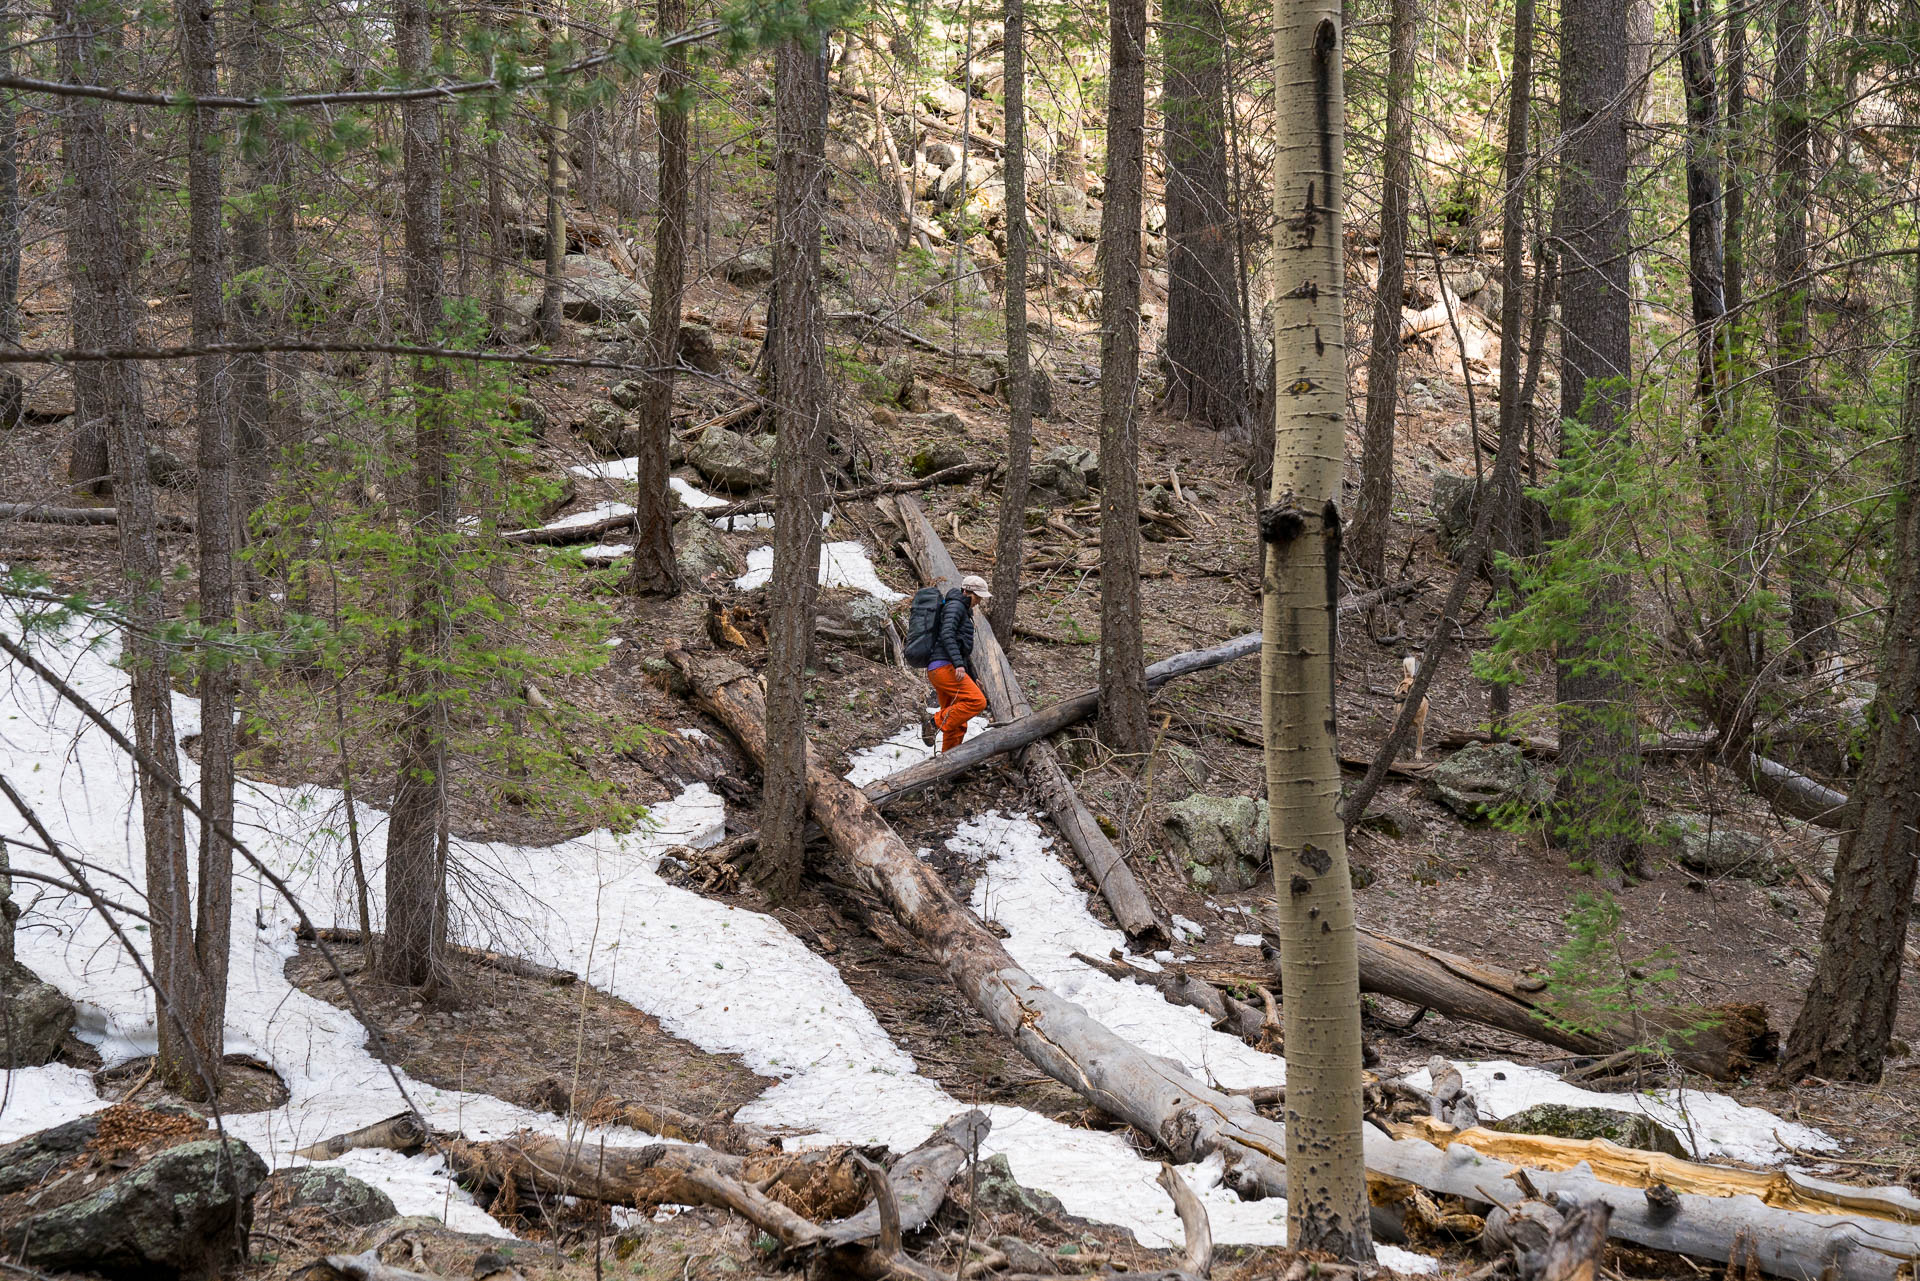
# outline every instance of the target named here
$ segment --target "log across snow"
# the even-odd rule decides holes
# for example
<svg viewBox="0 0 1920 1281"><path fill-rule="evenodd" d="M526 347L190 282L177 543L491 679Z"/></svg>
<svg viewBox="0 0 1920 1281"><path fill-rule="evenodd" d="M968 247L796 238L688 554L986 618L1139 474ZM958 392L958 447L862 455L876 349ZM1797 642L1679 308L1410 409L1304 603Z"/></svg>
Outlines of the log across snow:
<svg viewBox="0 0 1920 1281"><path fill-rule="evenodd" d="M463 941L570 969L660 1018L667 1030L710 1052L732 1053L777 1082L737 1118L821 1142L883 1143L904 1152L965 1107L918 1071L831 967L769 917L719 904L661 881L654 868L665 846L714 843L723 833L724 804L698 786L653 812L651 830L623 837L601 832L545 848L461 842L473 889L494 901L456 903ZM978 868L972 906L1007 930L1006 948L1034 974L1132 1040L1198 1078L1228 1085L1279 1084L1285 1064L1207 1026L1204 1017L1072 961L1073 950L1104 956L1122 937L1098 924L1046 834L1026 816L989 813L961 823L947 845ZM279 1167L303 1144L389 1116L400 1106L386 1069L364 1049L364 1032L348 1014L290 987L283 971L294 944L291 915L253 875L239 875L228 1044L268 1060L289 1084L290 1102L269 1112L229 1118L229 1128ZM141 875L129 769L107 742L23 673L0 690L0 765L62 839L137 884ZM994 1107L986 1153L1005 1153L1020 1181L1058 1196L1071 1213L1128 1227L1146 1244L1178 1245L1182 1228L1154 1172L1126 1135L1076 1129L1018 1108ZM21 958L81 1003L86 1034L111 1062L151 1050L152 1000L87 906L26 882ZM238 826L257 852L290 876L319 924L348 924L342 799L335 790L243 785ZM501 1231L451 1184L437 1158L365 1150L335 1162L387 1191L404 1212L447 1214L458 1228ZM84 1072L60 1066L20 1071L7 1084L0 1140L106 1105ZM564 1134L562 1118L408 1080L409 1094L433 1127L494 1139L521 1129ZM1222 1184L1222 1162L1215 1156L1181 1171L1203 1198L1219 1243L1274 1243L1284 1238L1284 1202L1242 1200ZM105 708L124 704L125 676L112 665L112 645L77 636L37 642L78 687ZM1737 1138L1754 1159L1782 1160L1781 1140L1796 1147L1827 1146L1826 1136L1752 1110L1714 1115L1722 1151ZM1495 1113L1493 1071L1539 1091L1560 1083L1535 1069L1465 1067ZM370 867L379 868L385 815L365 806L359 811ZM1633 1109L1636 1098L1575 1090L1567 1101ZM1431 1267L1423 1257L1390 1250L1387 1261L1406 1271ZM197 725L197 703L175 698L182 734ZM1717 1095L1687 1097L1696 1119L1725 1104ZM36 872L43 857L21 849L16 862ZM0 835L21 835L12 815L0 819ZM637 1142L634 1132L609 1131L609 1142Z"/></svg>

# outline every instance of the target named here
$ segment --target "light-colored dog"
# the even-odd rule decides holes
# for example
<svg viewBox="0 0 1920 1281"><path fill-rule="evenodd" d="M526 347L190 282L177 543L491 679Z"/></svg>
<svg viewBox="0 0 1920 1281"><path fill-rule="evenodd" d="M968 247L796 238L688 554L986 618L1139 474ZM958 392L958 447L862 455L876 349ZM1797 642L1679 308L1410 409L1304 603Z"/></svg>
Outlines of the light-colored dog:
<svg viewBox="0 0 1920 1281"><path fill-rule="evenodd" d="M1396 707L1404 703L1419 673L1419 660L1417 656L1409 654L1402 661L1403 676L1395 692ZM1416 761L1424 759L1424 733L1429 707L1428 699L1423 696L1416 711L1414 720L1415 750L1414 757Z"/></svg>

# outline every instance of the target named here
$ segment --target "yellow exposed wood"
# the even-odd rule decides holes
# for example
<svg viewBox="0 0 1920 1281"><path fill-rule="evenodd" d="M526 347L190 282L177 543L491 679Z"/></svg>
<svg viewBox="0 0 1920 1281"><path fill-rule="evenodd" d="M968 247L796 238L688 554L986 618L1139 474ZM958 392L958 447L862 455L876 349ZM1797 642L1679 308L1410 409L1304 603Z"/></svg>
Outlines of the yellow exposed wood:
<svg viewBox="0 0 1920 1281"><path fill-rule="evenodd" d="M1387 1126L1395 1138L1421 1138L1439 1147L1462 1143L1487 1156L1533 1168L1563 1172L1585 1162L1599 1179L1625 1187L1646 1188L1662 1183L1675 1191L1717 1197L1750 1195L1777 1209L1816 1214L1854 1214L1910 1224L1920 1222L1920 1206L1906 1204L1879 1190L1813 1183L1784 1171L1755 1171L1690 1161L1665 1154L1625 1148L1604 1139L1582 1140L1499 1132L1480 1127L1462 1131L1428 1117Z"/></svg>

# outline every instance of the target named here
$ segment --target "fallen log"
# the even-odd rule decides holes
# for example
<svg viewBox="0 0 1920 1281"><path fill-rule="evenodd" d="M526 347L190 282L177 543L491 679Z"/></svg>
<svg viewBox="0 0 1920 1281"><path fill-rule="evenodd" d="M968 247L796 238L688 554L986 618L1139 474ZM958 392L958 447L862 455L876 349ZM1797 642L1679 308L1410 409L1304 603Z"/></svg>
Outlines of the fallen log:
<svg viewBox="0 0 1920 1281"><path fill-rule="evenodd" d="M1789 815L1828 830L1845 831L1845 809L1849 799L1847 795L1827 787L1771 759L1749 754L1743 778L1755 793Z"/></svg>
<svg viewBox="0 0 1920 1281"><path fill-rule="evenodd" d="M1103 832L1073 786L1050 743L1041 738L1025 748L1021 764L1038 801L1091 876L1129 942L1145 951L1165 946L1172 938L1171 930L1151 905L1122 855ZM996 718L1012 721L1032 714L1017 676L983 613L975 610L972 670ZM960 586L961 574L916 500L898 495L892 503L914 562L923 580L944 592Z"/></svg>
<svg viewBox="0 0 1920 1281"><path fill-rule="evenodd" d="M1677 1064L1715 1079L1732 1081L1775 1059L1779 1037L1768 1027L1764 1006L1746 1004L1640 1011L1636 1024L1602 1034L1575 1031L1554 1020L1548 1008L1549 994L1546 983L1432 948L1362 929L1357 934L1361 989L1432 1010L1444 1015L1493 1027L1581 1054L1603 1055L1663 1040Z"/></svg>
<svg viewBox="0 0 1920 1281"><path fill-rule="evenodd" d="M1152 972L1118 961L1105 961L1077 951L1072 954L1075 959L1113 978L1152 987L1171 1003L1197 1008L1211 1017L1216 1027L1231 1032L1256 1049L1273 1050L1283 1030L1277 1020L1270 1019L1265 1012L1225 994L1212 984L1189 974L1182 966Z"/></svg>
<svg viewBox="0 0 1920 1281"><path fill-rule="evenodd" d="M635 509L625 504L613 504L622 510L591 522L568 523L564 522L502 532L499 537L504 541L517 544L555 546L595 540L619 529L630 528L637 530Z"/></svg>
<svg viewBox="0 0 1920 1281"><path fill-rule="evenodd" d="M0 503L0 519L42 524L112 526L117 524L117 507L63 507L34 503L10 503ZM163 531L191 533L194 527L192 521L184 517L167 514L156 514L155 527Z"/></svg>
<svg viewBox="0 0 1920 1281"><path fill-rule="evenodd" d="M357 1255L332 1254L325 1256L302 1271L302 1275L312 1276L321 1269L346 1281L443 1281L437 1276L403 1269L386 1264L380 1260L373 1249Z"/></svg>
<svg viewBox="0 0 1920 1281"><path fill-rule="evenodd" d="M941 485L962 484L978 476L991 476L1000 470L998 462L982 463L967 462L948 467L916 479L879 482L828 493L828 501L835 504L924 490ZM745 500L722 507L701 509L699 513L703 518L720 519L741 515L765 513L775 511L775 500L771 497Z"/></svg>
<svg viewBox="0 0 1920 1281"><path fill-rule="evenodd" d="M403 1112L361 1128L324 1139L296 1151L293 1156L316 1161L332 1160L350 1151L361 1149L380 1149L407 1153L418 1152L431 1137L418 1116L412 1112Z"/></svg>
<svg viewBox="0 0 1920 1281"><path fill-rule="evenodd" d="M1280 1123L1258 1115L1251 1101L1206 1086L1164 1058L1143 1052L1020 968L993 934L958 901L937 872L917 858L861 792L809 760L806 789L813 815L858 876L883 899L980 1013L1034 1065L1099 1108L1130 1124L1182 1163L1220 1154L1227 1184L1248 1197L1285 1196L1284 1131ZM1441 1148L1368 1128L1366 1161L1377 1199L1403 1198L1394 1181L1478 1201L1522 1199L1521 1179L1582 1201L1605 1197L1614 1207L1612 1235L1650 1247L1725 1262L1738 1239L1756 1244L1759 1266L1776 1275L1801 1279L1831 1269L1832 1281L1897 1281L1920 1256L1920 1228L1865 1214L1811 1215L1776 1209L1748 1196L1713 1197L1690 1193L1626 1195L1582 1165L1566 1171L1526 1171L1459 1144ZM764 754L764 699L756 676L728 660L700 660L672 649L667 658L689 681L695 701L724 725L757 762Z"/></svg>
<svg viewBox="0 0 1920 1281"><path fill-rule="evenodd" d="M1097 710L1099 695L1095 688L1021 716L968 739L957 748L868 785L867 794L881 808L929 786L949 780L994 757L1027 747L1090 717ZM1148 690L1150 694L1175 678L1212 668L1259 652L1260 633L1250 633L1213 648L1178 654L1146 668Z"/></svg>
<svg viewBox="0 0 1920 1281"><path fill-rule="evenodd" d="M577 973L540 964L497 951L464 945L448 944L448 952L475 965L554 986L570 986L579 982ZM296 931L296 938L307 941L317 940L328 943L361 944L367 940L361 930L350 928L322 927L314 930L303 929ZM374 939L377 947L381 935L376 932Z"/></svg>

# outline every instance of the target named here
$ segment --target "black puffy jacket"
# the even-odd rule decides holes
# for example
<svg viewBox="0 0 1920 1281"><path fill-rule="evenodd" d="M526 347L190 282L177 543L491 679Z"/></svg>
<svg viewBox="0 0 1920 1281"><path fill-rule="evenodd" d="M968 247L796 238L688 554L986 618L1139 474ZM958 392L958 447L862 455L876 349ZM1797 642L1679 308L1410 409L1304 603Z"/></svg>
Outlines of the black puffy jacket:
<svg viewBox="0 0 1920 1281"><path fill-rule="evenodd" d="M971 608L966 604L963 590L956 588L945 594L936 628L934 646L928 664L944 661L959 667L970 667L975 633Z"/></svg>

